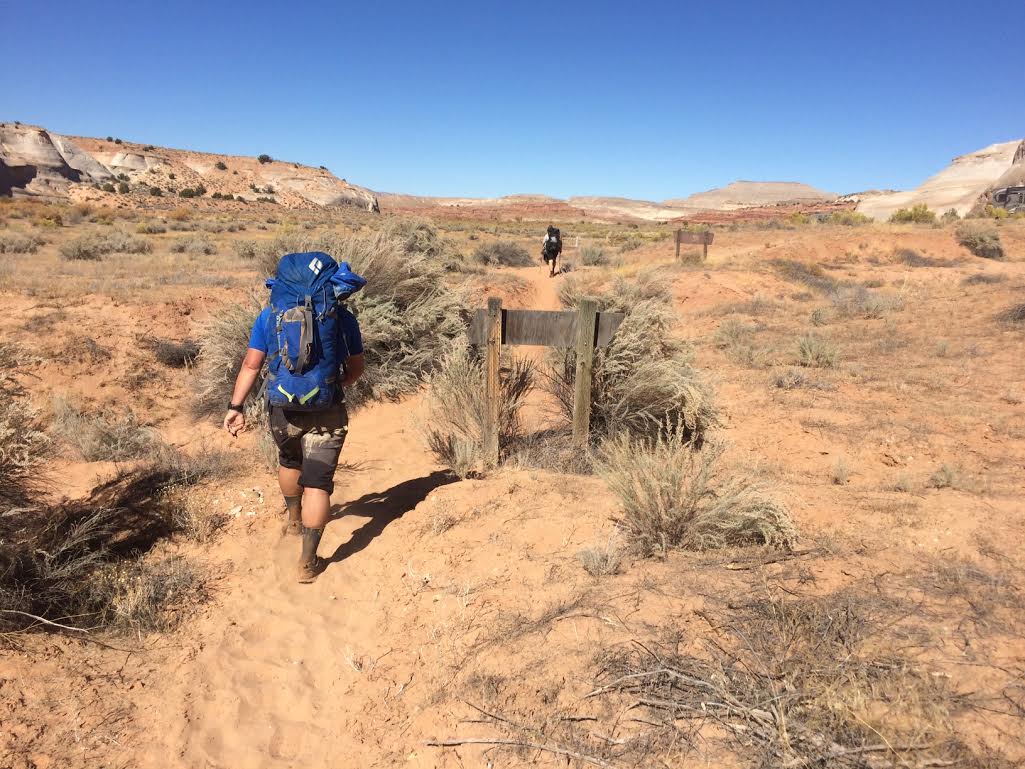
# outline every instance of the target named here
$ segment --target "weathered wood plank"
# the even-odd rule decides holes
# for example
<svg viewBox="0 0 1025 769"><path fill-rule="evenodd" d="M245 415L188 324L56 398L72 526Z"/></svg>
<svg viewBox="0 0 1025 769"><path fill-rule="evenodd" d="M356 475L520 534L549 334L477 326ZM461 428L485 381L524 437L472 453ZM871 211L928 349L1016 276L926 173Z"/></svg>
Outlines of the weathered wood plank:
<svg viewBox="0 0 1025 769"><path fill-rule="evenodd" d="M531 345L570 348L577 344L578 312L568 311L503 310L503 321L502 343L513 345ZM593 344L599 347L607 346L624 318L624 313L599 313ZM487 312L478 309L470 325L469 334L471 344L480 345L487 343Z"/></svg>
<svg viewBox="0 0 1025 769"><path fill-rule="evenodd" d="M586 298L580 301L578 308L577 339L576 344L576 367L574 387L573 427L573 441L579 446L586 446L589 439L589 429L593 359L597 320L597 301Z"/></svg>
<svg viewBox="0 0 1025 769"><path fill-rule="evenodd" d="M485 391L487 408L484 441L484 460L487 467L497 467L499 460L500 380L500 365L503 324L501 302L500 298L490 297L488 301L486 316L487 337Z"/></svg>
<svg viewBox="0 0 1025 769"><path fill-rule="evenodd" d="M681 230L676 230L677 244L682 243L704 245L711 245L714 239L714 233L709 230L696 232Z"/></svg>

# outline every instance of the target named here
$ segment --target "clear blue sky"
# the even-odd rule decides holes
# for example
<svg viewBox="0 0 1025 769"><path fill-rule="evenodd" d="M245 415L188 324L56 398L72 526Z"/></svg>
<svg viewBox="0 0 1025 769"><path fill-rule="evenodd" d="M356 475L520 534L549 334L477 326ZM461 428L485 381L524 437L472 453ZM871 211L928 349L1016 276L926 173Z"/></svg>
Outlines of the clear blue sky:
<svg viewBox="0 0 1025 769"><path fill-rule="evenodd" d="M681 196L739 179L803 181L836 192L915 186L958 154L1025 135L1025 2L1014 0L983 8L963 2L648 2L301 2L84 1L0 0L0 119L36 123L60 133L123 138L160 145L248 155L263 154L330 168L340 176L379 191L484 196L523 192L618 195L652 200Z"/></svg>

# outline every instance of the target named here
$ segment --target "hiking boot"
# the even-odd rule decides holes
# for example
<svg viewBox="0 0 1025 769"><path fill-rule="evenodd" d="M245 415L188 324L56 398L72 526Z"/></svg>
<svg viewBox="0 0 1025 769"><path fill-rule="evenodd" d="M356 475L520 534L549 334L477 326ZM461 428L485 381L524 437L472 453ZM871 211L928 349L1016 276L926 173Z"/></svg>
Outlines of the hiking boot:
<svg viewBox="0 0 1025 769"><path fill-rule="evenodd" d="M300 561L298 565L297 579L300 584L308 584L314 582L318 575L319 558L315 557L312 562L306 562Z"/></svg>
<svg viewBox="0 0 1025 769"><path fill-rule="evenodd" d="M303 583L311 583L316 579L318 570L319 562L316 551L323 533L323 529L315 529L302 527L302 551L298 568L298 582Z"/></svg>

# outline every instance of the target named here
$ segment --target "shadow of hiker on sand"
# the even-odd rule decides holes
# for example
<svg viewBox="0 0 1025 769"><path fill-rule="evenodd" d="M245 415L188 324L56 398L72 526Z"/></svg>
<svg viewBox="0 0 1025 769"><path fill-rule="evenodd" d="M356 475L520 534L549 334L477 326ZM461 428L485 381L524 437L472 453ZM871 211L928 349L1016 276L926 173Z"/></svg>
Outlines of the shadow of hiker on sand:
<svg viewBox="0 0 1025 769"><path fill-rule="evenodd" d="M459 480L457 476L447 471L436 471L426 476L405 481L381 492L372 492L332 510L332 520L336 520L345 515L367 516L371 519L354 531L348 541L338 546L332 555L324 560L324 566L341 561L363 550L391 523L400 518L425 499L430 492L439 487Z"/></svg>

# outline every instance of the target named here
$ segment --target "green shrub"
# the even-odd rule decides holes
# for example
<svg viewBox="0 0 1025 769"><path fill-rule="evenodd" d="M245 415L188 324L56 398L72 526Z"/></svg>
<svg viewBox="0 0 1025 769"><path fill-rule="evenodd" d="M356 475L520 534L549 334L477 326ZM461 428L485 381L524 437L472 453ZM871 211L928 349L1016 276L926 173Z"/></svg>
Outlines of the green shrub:
<svg viewBox="0 0 1025 769"><path fill-rule="evenodd" d="M121 194L125 194L129 193L130 189L129 185L125 182L121 181L117 186L117 192Z"/></svg>
<svg viewBox="0 0 1025 769"><path fill-rule="evenodd" d="M217 161L216 165L215 163L215 167L217 170L226 171L227 169L227 165L222 161Z"/></svg>
<svg viewBox="0 0 1025 769"><path fill-rule="evenodd" d="M582 265L588 266L601 266L609 264L609 260L604 250L601 246L588 244L581 247L579 252Z"/></svg>
<svg viewBox="0 0 1025 769"><path fill-rule="evenodd" d="M936 214L924 204L918 204L909 209L899 209L892 214L889 221L892 223L908 223L931 224L936 222Z"/></svg>
<svg viewBox="0 0 1025 769"><path fill-rule="evenodd" d="M179 196L183 198L192 198L196 196L196 192L190 188L182 188L178 193Z"/></svg>
<svg viewBox="0 0 1025 769"><path fill-rule="evenodd" d="M800 366L809 367L834 368L838 360L838 353L836 347L827 341L812 333L807 333L798 340L797 349L797 361Z"/></svg>
<svg viewBox="0 0 1025 769"><path fill-rule="evenodd" d="M955 231L957 242L977 257L999 260L1004 259L1005 255L998 231L994 227L973 223L965 223L958 226Z"/></svg>
<svg viewBox="0 0 1025 769"><path fill-rule="evenodd" d="M262 154L257 157L259 163L264 164L271 163L273 159L270 155L266 154Z"/></svg>
<svg viewBox="0 0 1025 769"><path fill-rule="evenodd" d="M160 197L163 194L161 188L157 186L151 186L148 193L152 196Z"/></svg>
<svg viewBox="0 0 1025 769"><path fill-rule="evenodd" d="M109 182L106 182L101 185L101 190L105 192L111 193L115 193L115 188L113 184Z"/></svg>
<svg viewBox="0 0 1025 769"><path fill-rule="evenodd" d="M722 447L710 444L699 451L688 441L686 429L668 429L652 438L637 438L622 434L602 444L597 455L597 469L621 504L623 512L620 524L627 542L643 555L662 555L674 548L697 550L749 545L762 545L784 549L790 549L796 540L796 528L786 508L769 494L764 485L743 476L731 476L721 465Z"/></svg>
<svg viewBox="0 0 1025 769"><path fill-rule="evenodd" d="M959 215L955 208L950 208L944 212L940 218L941 223L950 223L954 222L959 221L961 217Z"/></svg>
<svg viewBox="0 0 1025 769"><path fill-rule="evenodd" d="M512 241L497 241L487 244L480 244L474 251L472 257L475 262L487 265L497 265L513 267L524 267L533 265L530 255L524 247Z"/></svg>

